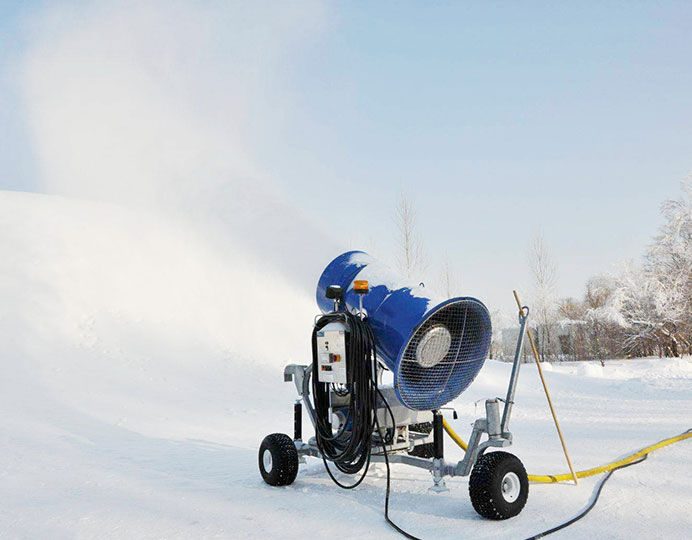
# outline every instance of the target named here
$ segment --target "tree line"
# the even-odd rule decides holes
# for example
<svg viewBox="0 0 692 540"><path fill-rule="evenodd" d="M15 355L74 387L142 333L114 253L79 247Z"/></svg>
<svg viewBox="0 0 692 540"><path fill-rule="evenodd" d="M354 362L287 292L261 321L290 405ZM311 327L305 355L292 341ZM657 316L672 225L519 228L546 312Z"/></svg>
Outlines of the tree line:
<svg viewBox="0 0 692 540"><path fill-rule="evenodd" d="M649 356L674 357L692 354L692 175L683 181L680 196L663 202L661 209L663 223L639 263L627 262L619 271L595 275L586 281L583 297L577 298L561 298L557 290L557 267L541 234L536 234L530 246L528 259L533 288L529 301L532 311L530 322L542 360L576 360L599 359L603 365L606 359ZM402 273L411 279L422 275L428 267L424 245L416 229L416 212L410 198L400 191L394 214L398 260L397 265ZM516 337L510 333L504 340L502 314L492 311L494 333L490 356L511 358ZM457 295L458 281L449 260L445 259L441 266L437 289L449 297Z"/></svg>
<svg viewBox="0 0 692 540"><path fill-rule="evenodd" d="M658 356L675 357L692 354L692 175L682 182L682 194L677 198L665 201L661 208L663 224L646 250L640 263L626 263L618 272L595 275L588 280L582 298L560 298L555 293L556 271L540 235L534 242L529 258L534 284L534 314L533 323L539 344L539 351L543 359L560 360L599 359L603 365L607 358Z"/></svg>

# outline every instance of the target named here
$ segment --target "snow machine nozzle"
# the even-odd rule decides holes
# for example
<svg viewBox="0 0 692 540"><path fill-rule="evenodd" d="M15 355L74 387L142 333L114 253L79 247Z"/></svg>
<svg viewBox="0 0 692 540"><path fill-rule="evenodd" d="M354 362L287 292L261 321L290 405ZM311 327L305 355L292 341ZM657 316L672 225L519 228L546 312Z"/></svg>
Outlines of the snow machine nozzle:
<svg viewBox="0 0 692 540"><path fill-rule="evenodd" d="M397 396L404 405L413 410L430 410L439 408L460 395L473 381L482 367L489 350L491 338L491 324L489 312L483 303L472 297L459 297L446 300L432 297L424 286L405 283L387 266L362 251L351 251L338 256L326 268L319 279L316 296L318 305L324 314L334 310L330 289L336 285L342 289L344 309L358 312L361 301L376 340L378 357L393 372ZM356 282L367 281L369 294L361 295Z"/></svg>

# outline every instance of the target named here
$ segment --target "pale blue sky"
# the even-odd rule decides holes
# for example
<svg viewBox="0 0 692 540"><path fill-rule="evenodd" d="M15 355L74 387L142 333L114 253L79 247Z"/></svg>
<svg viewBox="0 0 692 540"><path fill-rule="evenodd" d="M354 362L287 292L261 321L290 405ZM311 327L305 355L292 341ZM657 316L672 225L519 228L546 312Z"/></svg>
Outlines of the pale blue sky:
<svg viewBox="0 0 692 540"><path fill-rule="evenodd" d="M447 253L459 275L462 292L487 300L491 307L510 308L512 287L528 288L526 254L529 237L540 227L558 264L561 295L579 295L587 278L628 258L638 259L657 228L660 202L677 195L679 183L692 169L692 3L684 2L491 3L487 2L345 2L325 4L322 26L273 66L272 88L261 88L246 105L251 120L241 133L255 161L288 192L305 213L346 238L352 247L372 242L387 256L392 236L393 199L401 186L414 201L433 270ZM12 76L27 44L26 28L43 4L2 2L0 12L0 189L42 190L20 93ZM217 69L233 73L231 61ZM276 21L268 21L267 36ZM262 46L256 37L250 47Z"/></svg>

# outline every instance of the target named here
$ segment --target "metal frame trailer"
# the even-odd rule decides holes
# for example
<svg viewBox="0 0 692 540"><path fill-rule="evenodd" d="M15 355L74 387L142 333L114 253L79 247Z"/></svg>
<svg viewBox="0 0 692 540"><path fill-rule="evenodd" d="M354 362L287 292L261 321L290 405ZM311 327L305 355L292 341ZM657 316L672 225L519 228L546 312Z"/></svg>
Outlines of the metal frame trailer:
<svg viewBox="0 0 692 540"><path fill-rule="evenodd" d="M395 428L395 437L393 443L385 446L389 463L400 463L431 471L434 484L430 489L438 492L446 490L444 477L468 476L488 448L506 448L512 444L512 433L508 430L519 373L529 309L525 306L519 314L520 328L515 351L511 374L505 398L488 399L485 403L485 417L477 419L474 423L464 458L456 463L446 462L443 452L443 419L441 411L413 411L403 406L396 397L393 387L387 386L379 388L391 407L396 425L392 426L389 413L382 403L378 403L377 413L381 428ZM293 441L301 463L305 463L304 456L322 457L313 437L304 442L302 431L302 408L306 409L312 425L316 428L315 411L310 400L310 382L312 366L290 364L284 368L284 382L294 381L299 397L294 406L294 434ZM380 434L374 433L371 457L371 462L385 462ZM418 457L407 453L418 446L432 443L433 448L432 457ZM408 427L432 421L432 433L423 433L409 430ZM330 396L337 405L339 397L335 394ZM481 442L484 433L488 435L487 441ZM500 415L500 402L505 403ZM485 516L500 519L505 517Z"/></svg>

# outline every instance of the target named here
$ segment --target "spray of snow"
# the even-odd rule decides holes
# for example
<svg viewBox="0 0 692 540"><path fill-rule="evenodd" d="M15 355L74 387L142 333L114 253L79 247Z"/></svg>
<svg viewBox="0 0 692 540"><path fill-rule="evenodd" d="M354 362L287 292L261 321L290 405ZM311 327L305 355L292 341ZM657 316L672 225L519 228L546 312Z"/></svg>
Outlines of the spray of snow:
<svg viewBox="0 0 692 540"><path fill-rule="evenodd" d="M163 214L201 230L214 249L236 257L252 254L269 266L278 267L305 291L314 286L314 274L340 246L319 231L324 230L288 201L280 179L268 178L254 156L262 151L251 144L279 121L271 105L290 105L289 83L282 77L282 63L310 44L311 37L321 31L325 13L310 1L291 6L230 3L195 4L154 0L149 2L102 3L82 2L56 4L37 17L28 31L29 46L24 60L23 83L27 114L41 173L42 192L105 201Z"/></svg>
<svg viewBox="0 0 692 540"><path fill-rule="evenodd" d="M29 370L36 370L44 384L84 411L115 421L127 415L130 427L160 432L166 425L153 410L171 410L174 396L190 383L209 388L217 384L250 401L257 388L246 383L258 377L263 365L272 365L272 380L281 385L280 367L289 361L304 362L309 356L309 331L315 311L314 290L320 270L341 247L289 200L279 178L269 178L258 164L252 142L277 121L268 105L290 98L280 67L322 30L325 15L319 5L253 5L152 0L148 2L69 2L46 6L31 19L21 73L27 120L34 144L43 195L3 193L0 198L0 249L7 255L0 263L0 297L5 307L0 335ZM88 384L75 384L77 373L87 374ZM136 402L140 414L123 413Z"/></svg>

